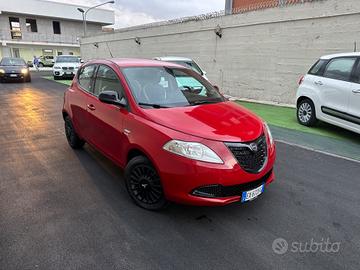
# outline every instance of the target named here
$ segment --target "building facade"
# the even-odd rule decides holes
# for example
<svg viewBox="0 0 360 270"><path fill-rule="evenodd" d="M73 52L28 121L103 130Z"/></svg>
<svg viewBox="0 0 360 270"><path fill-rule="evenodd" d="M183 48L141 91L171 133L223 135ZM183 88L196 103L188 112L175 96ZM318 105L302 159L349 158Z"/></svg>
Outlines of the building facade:
<svg viewBox="0 0 360 270"><path fill-rule="evenodd" d="M25 58L26 62L32 60L33 56L55 56L65 54L80 55L80 38L84 35L82 15L77 9L79 7L85 10L87 7L73 5L42 0L13 0L9 1L0 1L0 57L9 56ZM102 31L103 26L114 24L114 11L106 9L95 9L88 12L87 23L87 34L91 35Z"/></svg>

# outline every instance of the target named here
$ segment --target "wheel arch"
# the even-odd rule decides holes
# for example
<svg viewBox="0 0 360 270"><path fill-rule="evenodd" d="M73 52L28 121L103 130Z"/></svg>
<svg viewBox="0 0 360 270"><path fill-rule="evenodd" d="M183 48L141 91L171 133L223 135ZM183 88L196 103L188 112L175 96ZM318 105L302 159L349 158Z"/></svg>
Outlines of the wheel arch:
<svg viewBox="0 0 360 270"><path fill-rule="evenodd" d="M314 104L315 104L313 100L311 100L313 99L307 96L302 96L298 97L298 98L296 102L297 109L299 105L303 100L309 99L307 100L309 100Z"/></svg>

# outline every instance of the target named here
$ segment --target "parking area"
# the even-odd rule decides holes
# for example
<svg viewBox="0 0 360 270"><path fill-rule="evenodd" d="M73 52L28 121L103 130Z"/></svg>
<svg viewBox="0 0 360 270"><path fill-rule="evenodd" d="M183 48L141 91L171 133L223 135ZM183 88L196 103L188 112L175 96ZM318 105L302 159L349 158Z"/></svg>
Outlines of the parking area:
<svg viewBox="0 0 360 270"><path fill-rule="evenodd" d="M33 74L33 82L29 84L8 83L0 85L0 263L3 269L208 269L238 269L242 268L259 269L358 269L360 246L360 214L359 183L360 167L358 162L312 151L282 142L277 142L278 156L275 170L277 179L258 200L245 204L234 204L220 208L193 207L173 204L163 212L148 212L134 205L127 194L121 170L88 145L83 150L75 151L68 146L63 130L61 110L65 85L42 78L44 74L40 73ZM311 243L317 243L318 248L327 241L332 243L333 250L312 252L309 248ZM287 249L275 247L281 239L287 240ZM276 133L282 133L278 126Z"/></svg>

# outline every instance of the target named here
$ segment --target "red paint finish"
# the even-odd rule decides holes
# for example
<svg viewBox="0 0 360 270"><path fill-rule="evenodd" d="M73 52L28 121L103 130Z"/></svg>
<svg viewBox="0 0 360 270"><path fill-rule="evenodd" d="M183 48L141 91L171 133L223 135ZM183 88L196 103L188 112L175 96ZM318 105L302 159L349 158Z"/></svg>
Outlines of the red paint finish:
<svg viewBox="0 0 360 270"><path fill-rule="evenodd" d="M171 201L196 205L223 205L241 200L239 196L220 198L205 198L191 195L191 191L200 186L219 184L225 186L238 185L260 179L272 170L275 160L275 147L267 136L268 154L268 159L265 167L261 172L253 174L247 172L242 169L224 142L247 142L255 140L265 133L263 121L255 115L239 105L229 101L212 104L184 107L157 109L144 109L138 106L122 73L120 68L143 66L157 66L180 67L174 64L147 60L114 59L110 60L95 60L86 64L105 64L113 68L121 81L129 105L128 108L122 108L100 102L97 97L84 91L79 85L76 76L72 85L65 93L63 112L70 116L77 132L83 139L94 146L123 169L128 161L128 154L134 150L141 151L153 163L161 178L166 198ZM223 160L225 164L215 164L192 160L169 152L163 149L164 144L174 139L192 142L199 142L209 147ZM266 186L274 180L273 172L266 180Z"/></svg>

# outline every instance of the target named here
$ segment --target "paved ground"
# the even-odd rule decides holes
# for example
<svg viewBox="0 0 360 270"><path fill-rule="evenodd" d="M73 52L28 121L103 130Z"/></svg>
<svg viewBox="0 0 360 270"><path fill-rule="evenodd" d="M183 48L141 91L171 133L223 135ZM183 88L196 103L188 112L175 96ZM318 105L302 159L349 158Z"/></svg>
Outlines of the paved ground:
<svg viewBox="0 0 360 270"><path fill-rule="evenodd" d="M41 78L35 75L31 84L0 84L0 269L161 269L359 269L360 237L360 168L359 163L333 157L278 143L277 179L260 199L244 205L236 204L220 208L209 208L172 205L165 211L158 213L148 212L135 206L126 193L122 177L122 172L93 149L87 146L83 151L74 151L69 148L64 137L61 108L64 86ZM340 249L338 253L308 252L293 252L296 245L314 242L324 243L328 237L332 243L340 242ZM289 251L282 255L275 254L272 248L273 241L280 237L288 241Z"/></svg>

